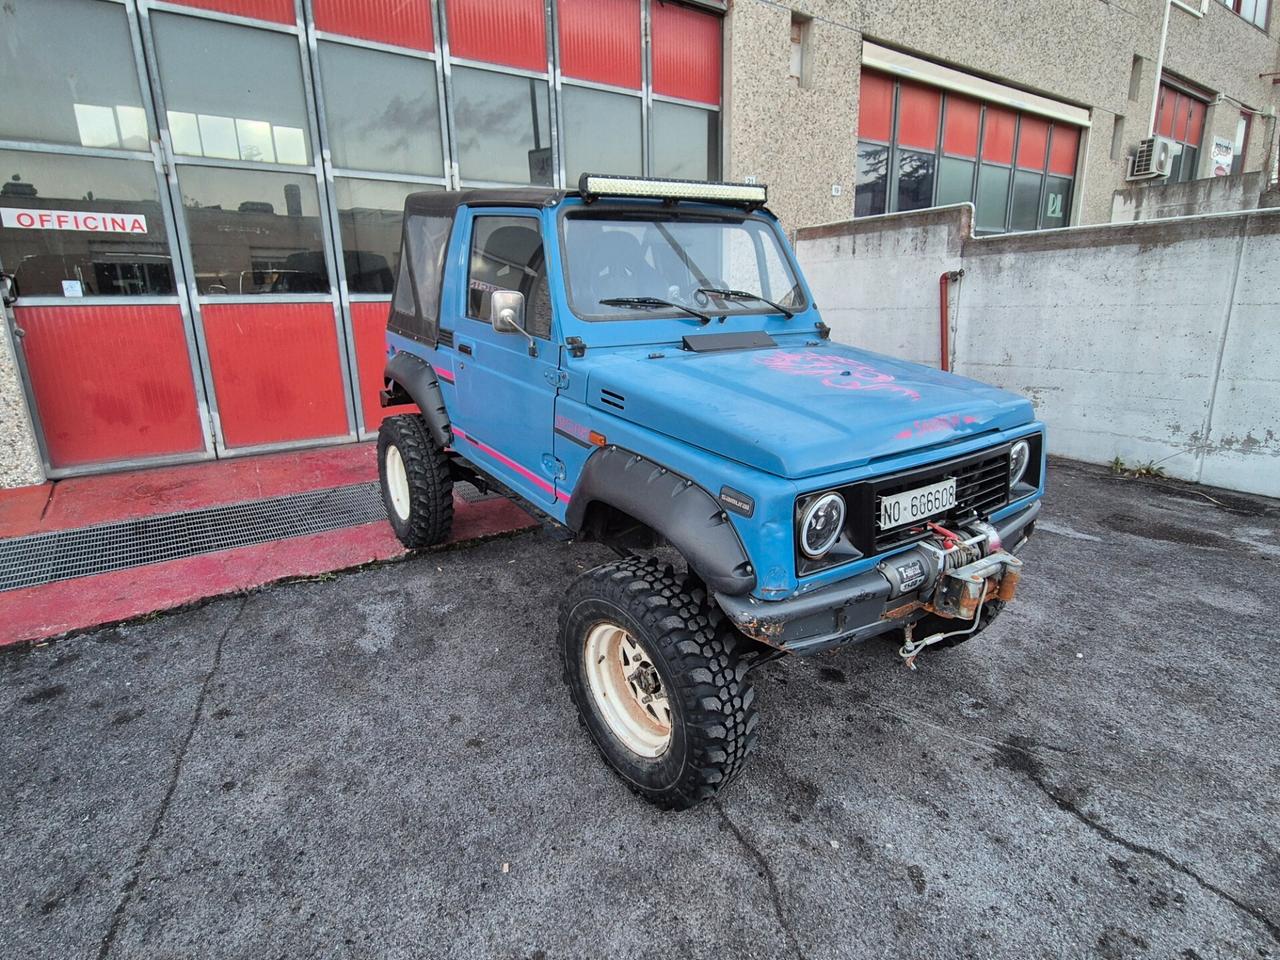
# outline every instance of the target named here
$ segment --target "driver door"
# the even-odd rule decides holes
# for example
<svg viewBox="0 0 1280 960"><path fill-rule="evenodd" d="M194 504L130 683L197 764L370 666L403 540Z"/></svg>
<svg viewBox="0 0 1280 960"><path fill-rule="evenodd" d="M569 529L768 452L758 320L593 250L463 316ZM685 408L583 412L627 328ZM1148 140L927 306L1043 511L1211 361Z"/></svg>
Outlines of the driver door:
<svg viewBox="0 0 1280 960"><path fill-rule="evenodd" d="M463 456L486 468L535 505L549 506L556 502L556 484L564 472L553 452L554 403L560 381L560 352L552 338L552 317L541 224L537 212L519 208L487 208L468 212L462 225L467 239L467 278L453 305L458 313L454 325L457 351L456 385L463 428L456 448ZM499 290L514 290L524 295L526 336L494 331L489 320L491 294Z"/></svg>

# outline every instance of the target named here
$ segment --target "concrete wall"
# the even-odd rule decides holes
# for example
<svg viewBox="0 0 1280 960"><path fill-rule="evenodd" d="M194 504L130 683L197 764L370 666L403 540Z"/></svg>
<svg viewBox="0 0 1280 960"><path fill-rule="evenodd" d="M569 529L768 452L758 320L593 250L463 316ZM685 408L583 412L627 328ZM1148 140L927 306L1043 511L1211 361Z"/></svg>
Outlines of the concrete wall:
<svg viewBox="0 0 1280 960"><path fill-rule="evenodd" d="M790 227L846 219L852 212L862 38L1091 110L1092 127L1084 146L1083 179L1073 223L1104 223L1110 221L1113 192L1126 186L1127 156L1149 129L1165 0L1018 0L932 0L927 4L888 0L733 0L727 17L726 174L734 178L750 175L771 186L771 206ZM1209 0L1204 17L1172 9L1165 69L1216 94L1265 110L1279 102L1280 90L1258 74L1280 69L1280 15L1274 13L1271 36L1250 25L1217 0ZM807 89L789 76L790 7L813 18L810 41L814 70ZM1229 99L1209 108L1204 143L1216 135L1234 139L1240 108ZM1262 170L1275 125L1260 118L1252 126L1245 171ZM1112 134L1118 120L1124 125L1117 155L1112 158ZM1136 91L1129 97L1135 58L1139 58ZM1202 151L1202 173L1209 173L1207 148ZM841 185L840 196L832 196L832 184Z"/></svg>
<svg viewBox="0 0 1280 960"><path fill-rule="evenodd" d="M1250 173L1202 179L1170 184L1136 185L1113 193L1111 222L1125 222L1257 209L1266 181L1262 171Z"/></svg>
<svg viewBox="0 0 1280 960"><path fill-rule="evenodd" d="M976 239L971 236L972 207L964 206L800 229L796 251L835 339L937 365L939 357L939 274L945 270L965 270L951 297L954 370L1029 396L1048 427L1051 452L1101 464L1119 456L1131 465L1157 460L1170 476L1280 497L1280 210L1077 228Z"/></svg>
<svg viewBox="0 0 1280 960"><path fill-rule="evenodd" d="M43 482L44 477L16 362L8 333L0 330L0 489ZM0 313L0 323L5 321Z"/></svg>

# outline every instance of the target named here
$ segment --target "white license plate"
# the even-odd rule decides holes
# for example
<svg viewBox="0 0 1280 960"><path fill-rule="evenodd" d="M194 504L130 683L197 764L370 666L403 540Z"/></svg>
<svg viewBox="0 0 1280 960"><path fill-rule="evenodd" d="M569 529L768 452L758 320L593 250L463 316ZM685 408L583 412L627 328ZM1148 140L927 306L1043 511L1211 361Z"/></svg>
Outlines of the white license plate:
<svg viewBox="0 0 1280 960"><path fill-rule="evenodd" d="M956 504L956 479L950 478L932 485L881 498L879 528L886 530L921 521L945 512Z"/></svg>

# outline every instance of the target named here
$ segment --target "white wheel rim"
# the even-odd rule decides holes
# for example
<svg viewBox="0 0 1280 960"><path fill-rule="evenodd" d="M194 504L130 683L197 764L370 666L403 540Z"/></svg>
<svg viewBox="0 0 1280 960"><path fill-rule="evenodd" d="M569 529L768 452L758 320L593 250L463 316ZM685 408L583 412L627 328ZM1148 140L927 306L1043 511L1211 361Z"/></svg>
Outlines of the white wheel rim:
<svg viewBox="0 0 1280 960"><path fill-rule="evenodd" d="M393 444L387 447L385 455L385 468L386 480L393 508L400 520L408 520L410 512L410 493L406 467L398 447Z"/></svg>
<svg viewBox="0 0 1280 960"><path fill-rule="evenodd" d="M597 708L611 731L629 750L643 757L654 758L665 752L671 741L671 712L665 688L648 652L625 630L616 624L605 622L595 626L587 636L584 653L588 685Z"/></svg>

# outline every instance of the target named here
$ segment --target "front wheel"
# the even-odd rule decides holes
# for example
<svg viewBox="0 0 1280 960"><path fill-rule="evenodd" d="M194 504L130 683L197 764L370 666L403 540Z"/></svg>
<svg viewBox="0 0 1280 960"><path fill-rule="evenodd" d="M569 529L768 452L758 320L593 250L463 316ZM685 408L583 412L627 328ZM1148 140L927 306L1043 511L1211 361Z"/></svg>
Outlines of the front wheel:
<svg viewBox="0 0 1280 960"><path fill-rule="evenodd" d="M581 718L605 759L636 793L664 809L685 809L713 797L739 773L754 745L757 716L746 662L733 632L717 628L699 591L688 590L669 567L636 558L607 564L582 575L571 585L560 612L560 635L565 679Z"/></svg>
<svg viewBox="0 0 1280 960"><path fill-rule="evenodd" d="M452 481L446 456L432 440L420 414L389 416L380 426L377 448L381 491L388 518L398 539L408 549L417 549L442 543L450 534L453 512Z"/></svg>

